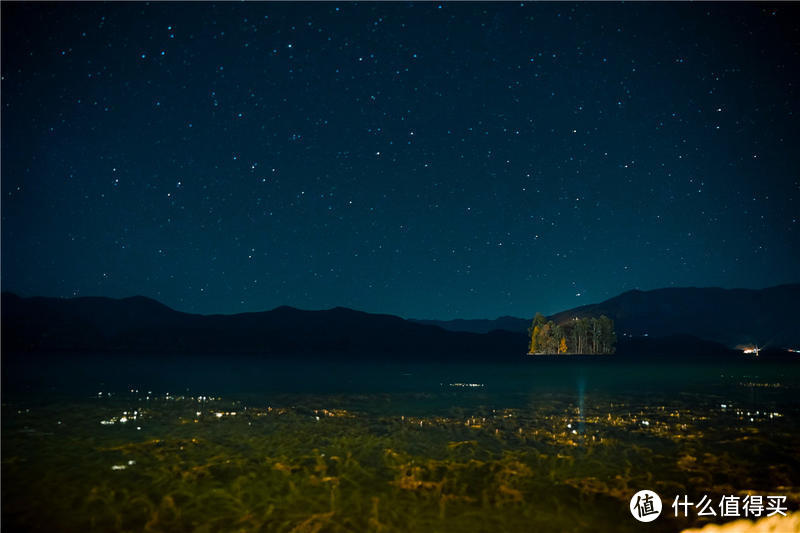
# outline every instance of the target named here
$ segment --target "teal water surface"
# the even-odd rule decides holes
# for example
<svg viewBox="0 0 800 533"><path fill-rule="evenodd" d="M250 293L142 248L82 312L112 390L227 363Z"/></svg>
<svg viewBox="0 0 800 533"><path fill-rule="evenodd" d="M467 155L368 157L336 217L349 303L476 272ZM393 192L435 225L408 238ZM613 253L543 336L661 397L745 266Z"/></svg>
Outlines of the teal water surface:
<svg viewBox="0 0 800 533"><path fill-rule="evenodd" d="M670 504L678 493L698 502L704 494L718 501L722 495L784 494L791 510L800 502L800 419L798 366L786 363L637 364L606 359L541 359L501 365L335 363L331 361L259 361L253 358L46 358L4 361L2 421L2 520L7 531L641 531L628 509L630 497L641 488L654 490L664 499L664 513L647 528L654 531L674 531L706 522L695 514L675 519Z"/></svg>

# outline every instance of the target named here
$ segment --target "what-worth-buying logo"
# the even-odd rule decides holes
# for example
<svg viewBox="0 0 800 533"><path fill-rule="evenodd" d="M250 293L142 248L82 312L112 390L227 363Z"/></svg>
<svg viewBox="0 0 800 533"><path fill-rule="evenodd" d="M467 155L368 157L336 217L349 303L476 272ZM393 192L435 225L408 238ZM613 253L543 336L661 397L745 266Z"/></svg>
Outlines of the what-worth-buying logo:
<svg viewBox="0 0 800 533"><path fill-rule="evenodd" d="M662 508L662 503L660 497L655 492L648 490L641 490L632 496L630 503L630 510L634 518L641 522L650 522L656 519L661 514Z"/></svg>
<svg viewBox="0 0 800 533"><path fill-rule="evenodd" d="M734 517L757 518L778 515L786 516L788 509L786 495L747 495L743 496L731 495L724 495L716 502L706 494L698 502L689 501L688 495L676 495L671 506L675 517L689 517L691 507L697 510L697 516L714 517ZM653 491L645 489L639 491L632 496L629 506L632 517L641 522L651 522L659 517L663 509L662 502L658 494Z"/></svg>

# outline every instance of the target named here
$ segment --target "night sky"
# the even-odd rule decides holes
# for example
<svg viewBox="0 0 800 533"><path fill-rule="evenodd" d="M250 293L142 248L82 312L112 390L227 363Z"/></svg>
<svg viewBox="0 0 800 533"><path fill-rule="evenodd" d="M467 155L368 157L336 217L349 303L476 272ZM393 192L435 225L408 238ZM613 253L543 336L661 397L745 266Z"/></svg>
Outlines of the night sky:
<svg viewBox="0 0 800 533"><path fill-rule="evenodd" d="M204 313L258 311L286 304L311 310L339 306L419 318L526 316L597 302L627 290L680 286L764 287L798 280L800 257L800 99L800 6L787 4L397 4L233 4L82 4L2 3L2 287L25 296L149 296L179 310Z"/></svg>

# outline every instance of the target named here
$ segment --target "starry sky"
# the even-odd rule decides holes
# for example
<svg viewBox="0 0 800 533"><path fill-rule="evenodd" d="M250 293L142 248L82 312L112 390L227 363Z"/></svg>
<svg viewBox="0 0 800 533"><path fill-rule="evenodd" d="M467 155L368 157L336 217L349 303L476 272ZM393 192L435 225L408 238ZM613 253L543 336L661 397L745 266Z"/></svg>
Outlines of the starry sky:
<svg viewBox="0 0 800 533"><path fill-rule="evenodd" d="M800 5L781 4L279 3L110 3L2 3L2 287L26 296L149 296L182 311L209 313L255 312L285 304L313 310L338 306L418 318L465 318L548 313L605 299L627 290L680 286L764 287L799 280L800 134L798 127L800 68Z"/></svg>

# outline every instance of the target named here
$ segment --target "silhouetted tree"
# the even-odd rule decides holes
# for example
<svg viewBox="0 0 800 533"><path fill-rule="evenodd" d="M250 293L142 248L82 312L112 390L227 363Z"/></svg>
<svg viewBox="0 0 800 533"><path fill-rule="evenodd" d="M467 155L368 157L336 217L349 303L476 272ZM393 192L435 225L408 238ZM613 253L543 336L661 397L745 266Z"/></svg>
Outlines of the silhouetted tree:
<svg viewBox="0 0 800 533"><path fill-rule="evenodd" d="M616 335L614 329L614 323L610 318L604 315L599 318L600 330L600 339L601 353L615 353Z"/></svg>

